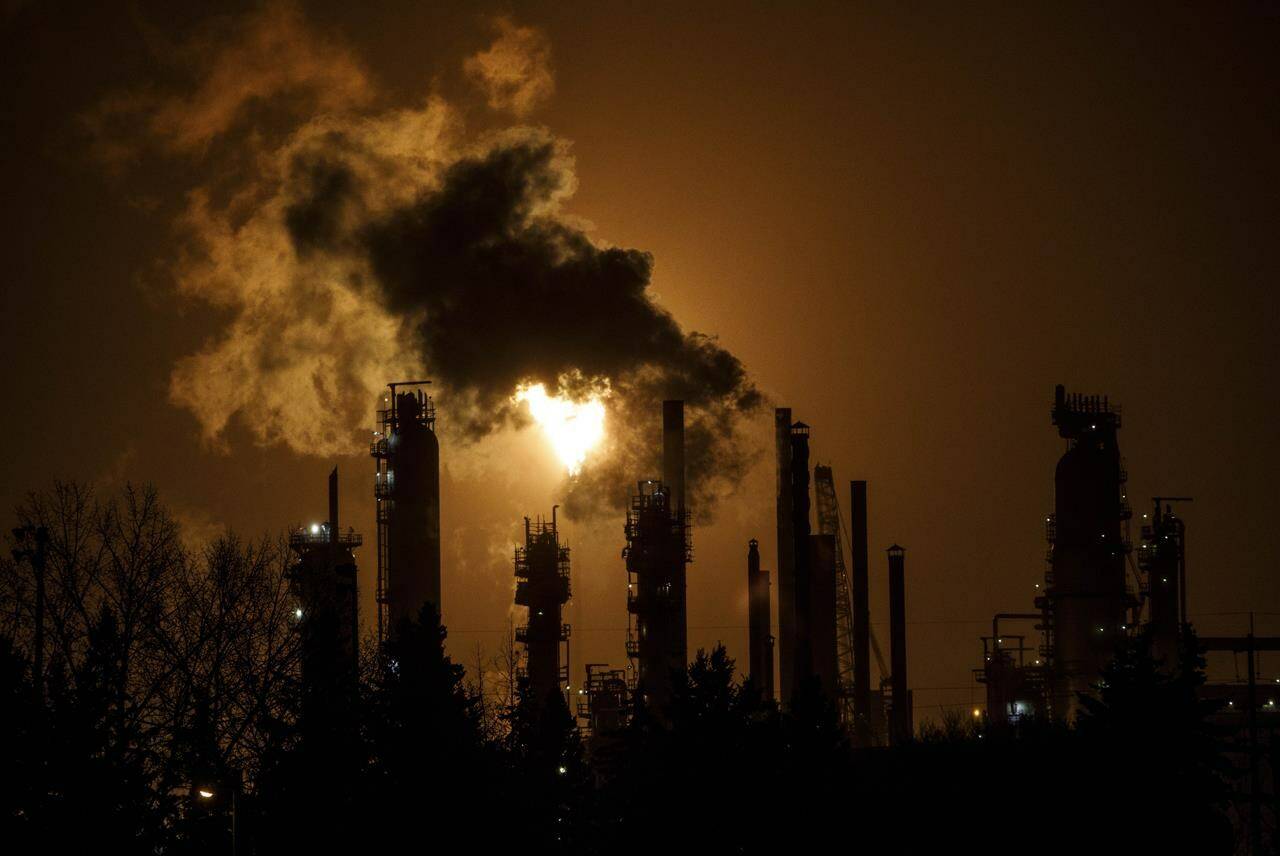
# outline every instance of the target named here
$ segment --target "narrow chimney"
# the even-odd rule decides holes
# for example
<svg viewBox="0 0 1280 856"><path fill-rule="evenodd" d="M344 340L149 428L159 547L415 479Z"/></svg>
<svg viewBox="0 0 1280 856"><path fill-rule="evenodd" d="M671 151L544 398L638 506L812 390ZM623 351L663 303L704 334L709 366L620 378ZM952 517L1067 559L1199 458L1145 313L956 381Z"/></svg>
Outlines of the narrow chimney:
<svg viewBox="0 0 1280 856"><path fill-rule="evenodd" d="M338 539L339 525L338 494L338 470L336 466L329 475L328 486L329 516L329 542L336 545Z"/></svg>
<svg viewBox="0 0 1280 856"><path fill-rule="evenodd" d="M665 400L663 404L663 481L669 491L671 509L682 512L686 508L685 485L684 416L683 400Z"/></svg>
<svg viewBox="0 0 1280 856"><path fill-rule="evenodd" d="M793 605L791 615L793 623L793 648L789 651L784 647L781 657L792 662L792 693L807 678L813 674L811 560L811 551L809 443L809 426L802 422L796 422L791 427L789 433L791 451L790 455L793 556ZM790 695L785 695L783 703L791 703Z"/></svg>
<svg viewBox="0 0 1280 856"><path fill-rule="evenodd" d="M913 733L911 701L908 691L905 616L905 549L895 544L888 549L891 652L891 744L899 745L910 740Z"/></svg>
<svg viewBox="0 0 1280 856"><path fill-rule="evenodd" d="M791 445L790 434L791 408L776 408L775 413L775 441L777 476L776 504L778 600L778 629L780 698L783 703L789 703L793 685L793 660L795 647L795 534L793 529L792 498Z"/></svg>
<svg viewBox="0 0 1280 856"><path fill-rule="evenodd" d="M747 558L749 626L749 674L761 691L764 699L772 699L774 690L773 667L773 653L770 611L769 573L760 569L760 557L757 540L751 539Z"/></svg>

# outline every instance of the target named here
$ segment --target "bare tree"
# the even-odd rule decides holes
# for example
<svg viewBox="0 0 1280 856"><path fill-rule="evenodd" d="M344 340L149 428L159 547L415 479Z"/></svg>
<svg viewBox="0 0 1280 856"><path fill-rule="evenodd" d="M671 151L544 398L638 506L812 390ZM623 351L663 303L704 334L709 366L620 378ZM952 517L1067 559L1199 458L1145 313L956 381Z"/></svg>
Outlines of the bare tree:
<svg viewBox="0 0 1280 856"><path fill-rule="evenodd" d="M199 717L209 720L222 767L252 770L266 745L271 723L292 718L291 688L297 672L297 644L291 625L293 610L286 573L292 558L284 540L266 538L247 544L229 532L195 553L182 546L179 527L151 487L125 486L118 495L102 500L86 485L58 482L45 492L33 492L16 511L17 523L47 529L45 630L48 668L73 677L85 654L91 629L109 612L119 631L114 656L114 713L129 732L141 734L147 743L136 750L157 761L156 780L166 788L182 773L171 763L181 734ZM6 559L0 563L0 630L22 650L30 652L35 634L34 583L30 563Z"/></svg>

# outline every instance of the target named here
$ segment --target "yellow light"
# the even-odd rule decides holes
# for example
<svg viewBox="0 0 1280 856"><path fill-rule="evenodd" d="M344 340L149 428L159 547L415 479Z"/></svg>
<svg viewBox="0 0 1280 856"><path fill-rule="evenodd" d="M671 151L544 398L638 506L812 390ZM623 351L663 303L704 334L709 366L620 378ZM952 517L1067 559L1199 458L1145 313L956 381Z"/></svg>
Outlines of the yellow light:
<svg viewBox="0 0 1280 856"><path fill-rule="evenodd" d="M210 790L202 788L198 790L198 795L203 799L210 799L214 796L214 792Z"/></svg>
<svg viewBox="0 0 1280 856"><path fill-rule="evenodd" d="M972 714L974 718L980 718L981 712L979 708L974 708Z"/></svg>
<svg viewBox="0 0 1280 856"><path fill-rule="evenodd" d="M563 396L549 397L543 384L535 384L517 389L513 400L527 404L530 413L549 439L554 450L571 475L578 474L590 450L598 444L604 433L605 410L601 394L595 394L582 401L575 401Z"/></svg>

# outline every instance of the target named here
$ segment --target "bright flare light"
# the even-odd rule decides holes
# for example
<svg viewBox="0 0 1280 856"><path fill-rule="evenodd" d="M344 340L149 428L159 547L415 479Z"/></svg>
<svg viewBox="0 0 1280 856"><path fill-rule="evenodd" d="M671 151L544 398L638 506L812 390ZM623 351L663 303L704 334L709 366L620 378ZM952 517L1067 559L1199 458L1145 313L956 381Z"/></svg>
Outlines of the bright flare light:
<svg viewBox="0 0 1280 856"><path fill-rule="evenodd" d="M605 409L599 394L578 403L562 396L549 397L542 383L518 389L514 400L526 403L532 416L548 437L556 453L572 476L578 473L588 453L603 438Z"/></svg>

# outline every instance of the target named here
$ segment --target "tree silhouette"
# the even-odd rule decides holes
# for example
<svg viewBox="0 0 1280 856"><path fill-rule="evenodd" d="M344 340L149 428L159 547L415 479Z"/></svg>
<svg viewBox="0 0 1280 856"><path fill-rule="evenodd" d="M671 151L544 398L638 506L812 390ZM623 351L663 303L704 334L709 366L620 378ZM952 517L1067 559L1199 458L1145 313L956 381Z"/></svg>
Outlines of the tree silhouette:
<svg viewBox="0 0 1280 856"><path fill-rule="evenodd" d="M1152 656L1149 635L1145 632L1123 640L1095 686L1097 695L1081 694L1082 711L1077 718L1076 731L1092 756L1111 760L1111 769L1118 777L1124 769L1132 771L1120 797L1130 811L1163 818L1147 830L1143 840L1149 845L1200 853L1231 852L1231 829L1222 811L1227 795L1221 730L1208 719L1218 705L1199 699L1197 692L1204 682L1204 660L1192 628L1184 626L1177 665L1170 671Z"/></svg>
<svg viewBox="0 0 1280 856"><path fill-rule="evenodd" d="M491 824L493 808L484 797L501 793L502 769L495 747L485 741L479 702L465 687L463 667L452 662L443 649L446 633L433 606L425 605L416 620L403 619L394 626L383 651L381 667L370 690L366 708L366 723L371 759L361 784L362 816L379 818L379 822L362 829L363 840L389 845L408 837L427 835L443 843L484 840L501 844L513 831L504 825Z"/></svg>
<svg viewBox="0 0 1280 856"><path fill-rule="evenodd" d="M18 768L30 775L9 812L17 819L16 840L54 852L93 847L105 841L127 843L143 852L161 841L164 804L152 786L153 759L131 710L129 698L121 696L120 628L114 613L104 608L89 629L83 659L70 674L58 663L48 673L46 703L19 707L17 731L31 747L10 747ZM15 660L10 652L6 666L6 695L14 696ZM31 698L23 680L18 690Z"/></svg>
<svg viewBox="0 0 1280 856"><path fill-rule="evenodd" d="M526 845L534 845L539 852L570 852L578 849L586 836L591 798L591 775L585 759L581 737L562 693L555 689L541 700L532 697L525 679L518 682L515 706L505 715L510 728L504 742L507 755L507 785L511 793L521 795L514 805L519 823L527 832Z"/></svg>

